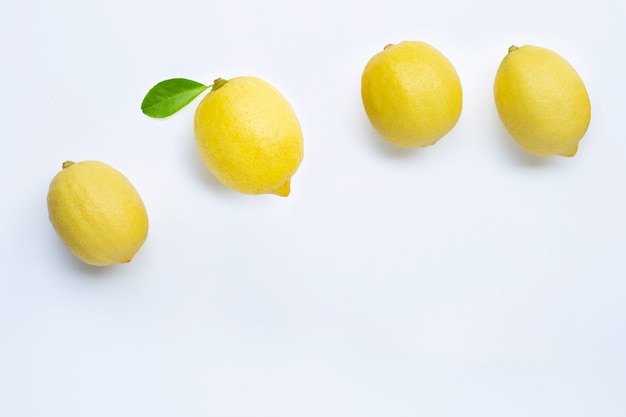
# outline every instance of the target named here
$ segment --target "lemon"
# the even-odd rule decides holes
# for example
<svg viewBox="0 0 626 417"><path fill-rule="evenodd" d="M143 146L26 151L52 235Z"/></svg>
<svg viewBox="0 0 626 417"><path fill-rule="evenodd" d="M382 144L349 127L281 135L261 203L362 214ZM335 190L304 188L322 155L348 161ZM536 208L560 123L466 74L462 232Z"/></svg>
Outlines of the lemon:
<svg viewBox="0 0 626 417"><path fill-rule="evenodd" d="M590 121L590 101L585 85L576 70L563 58L551 50L535 46L528 45L520 47L512 46L498 68L494 84L494 97L499 116L510 136L529 152L538 156L572 156L576 154L579 142L586 132Z"/></svg>
<svg viewBox="0 0 626 417"><path fill-rule="evenodd" d="M290 192L290 183L303 158L303 137L301 127L294 111L290 104L278 90L260 78L248 76L242 76L227 81L218 79L213 88L201 101L195 113L194 128L197 147L204 162L216 178L232 189L245 194L275 194L281 196L288 196Z"/></svg>
<svg viewBox="0 0 626 417"><path fill-rule="evenodd" d="M125 176L113 167L98 161L90 161L76 162L68 161L63 164L63 168L53 179L50 185L47 200L50 221L62 241L77 258L90 265L104 266L131 261L146 239L148 230L148 216L143 202L137 191Z"/></svg>
<svg viewBox="0 0 626 417"><path fill-rule="evenodd" d="M405 148L430 146L446 135L456 124L462 111L462 89L459 77L453 65L442 53L427 43L415 41L404 41L397 44L390 44L370 59L362 73L361 84L362 101L369 120L378 133L387 141L397 146Z"/></svg>

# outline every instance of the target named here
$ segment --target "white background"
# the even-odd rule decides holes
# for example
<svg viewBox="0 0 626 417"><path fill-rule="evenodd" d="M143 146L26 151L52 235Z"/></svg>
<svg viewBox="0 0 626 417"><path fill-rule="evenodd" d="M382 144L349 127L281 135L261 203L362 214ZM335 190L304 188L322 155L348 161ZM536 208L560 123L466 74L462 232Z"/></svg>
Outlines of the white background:
<svg viewBox="0 0 626 417"><path fill-rule="evenodd" d="M0 415L10 417L199 417L626 416L626 142L623 129L626 106L625 7L622 1L340 1L235 0L231 1L12 0L0 14L2 146L0 172ZM256 75L275 85L296 109L305 137L305 159L293 179L290 197L240 195L220 185L205 168L195 148L191 123L196 102L171 118L156 121L141 114L142 96L158 81L182 76L206 83L241 75ZM407 39L426 41L441 50L456 66L464 88L464 109L456 128L432 148L408 151L395 149L378 138L366 119L360 99L360 74L368 59L387 44ZM575 158L537 158L523 152L504 132L493 104L492 85L497 66L511 44L533 44L553 49L571 62L586 83L592 102L592 122ZM132 263L106 268L87 267L72 257L56 236L47 218L46 195L49 182L65 160L97 159L117 167L133 182L145 201L151 222L148 239Z"/></svg>

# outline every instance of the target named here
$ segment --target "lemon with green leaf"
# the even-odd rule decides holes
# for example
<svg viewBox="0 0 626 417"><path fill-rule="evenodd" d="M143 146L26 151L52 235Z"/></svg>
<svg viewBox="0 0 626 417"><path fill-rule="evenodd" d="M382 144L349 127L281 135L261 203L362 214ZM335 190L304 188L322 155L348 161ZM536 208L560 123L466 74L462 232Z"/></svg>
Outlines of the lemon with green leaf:
<svg viewBox="0 0 626 417"><path fill-rule="evenodd" d="M244 76L227 80L219 78L210 87L187 79L167 80L156 85L143 100L142 109L147 115L154 117L167 117L186 105L206 89L210 89L196 109L194 120L194 130L197 147L204 162L216 178L231 189L247 194L273 194L287 197L290 193L291 179L303 160L303 135L299 121L291 105L276 88L258 77Z"/></svg>

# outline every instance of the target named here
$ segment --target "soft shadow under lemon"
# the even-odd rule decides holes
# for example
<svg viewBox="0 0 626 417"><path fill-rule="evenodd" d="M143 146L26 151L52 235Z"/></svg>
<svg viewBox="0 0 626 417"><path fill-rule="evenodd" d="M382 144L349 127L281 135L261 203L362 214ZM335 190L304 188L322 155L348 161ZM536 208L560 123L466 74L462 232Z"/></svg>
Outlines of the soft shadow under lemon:
<svg viewBox="0 0 626 417"><path fill-rule="evenodd" d="M183 139L186 144L187 142L189 165L193 175L193 176L197 178L211 190L225 194L230 194L232 191L224 185L213 175L204 162L201 157L197 147L193 130L187 132Z"/></svg>
<svg viewBox="0 0 626 417"><path fill-rule="evenodd" d="M534 155L527 151L511 137L497 116L494 119L494 123L498 126L495 130L495 141L500 144L503 151L520 165L531 167L538 167L547 166L551 164L553 158L547 157L541 157Z"/></svg>
<svg viewBox="0 0 626 417"><path fill-rule="evenodd" d="M412 158L420 154L420 148L404 148L396 146L383 139L373 127L367 122L365 122L363 127L361 136L364 137L365 141L369 146L372 149L376 152L390 158L397 159L405 159Z"/></svg>

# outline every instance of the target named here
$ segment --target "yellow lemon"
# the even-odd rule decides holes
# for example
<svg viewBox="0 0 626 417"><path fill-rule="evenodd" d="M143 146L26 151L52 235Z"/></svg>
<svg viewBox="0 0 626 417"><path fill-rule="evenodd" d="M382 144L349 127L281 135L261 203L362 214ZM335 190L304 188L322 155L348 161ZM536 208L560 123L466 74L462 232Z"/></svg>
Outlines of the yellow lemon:
<svg viewBox="0 0 626 417"><path fill-rule="evenodd" d="M442 53L427 43L414 41L404 41L394 45L389 45L370 59L363 72L361 82L361 94L365 111L372 125L382 137L392 144L405 148L430 146L446 135L456 124L462 111L462 89L459 77L453 65Z"/></svg>
<svg viewBox="0 0 626 417"><path fill-rule="evenodd" d="M231 79L227 81L218 79L213 88L201 101L195 113L194 128L197 145L202 159L217 179L232 189L245 194L275 194L281 196L288 196L290 192L290 181L303 159L303 138L300 124L290 104L278 90L268 83L256 77L245 76Z"/></svg>
<svg viewBox="0 0 626 417"><path fill-rule="evenodd" d="M113 167L98 161L85 161L75 163L68 161L63 164L63 168L53 179L50 185L47 200L50 221L62 241L77 258L90 265L104 266L131 261L146 239L148 230L148 216L143 202L137 191L125 176Z"/></svg>
<svg viewBox="0 0 626 417"><path fill-rule="evenodd" d="M590 101L585 85L576 70L563 58L551 50L535 46L528 45L520 47L512 46L498 68L494 84L494 97L499 116L510 135L527 151L538 156L572 156L576 154L579 142L586 132L590 121Z"/></svg>

